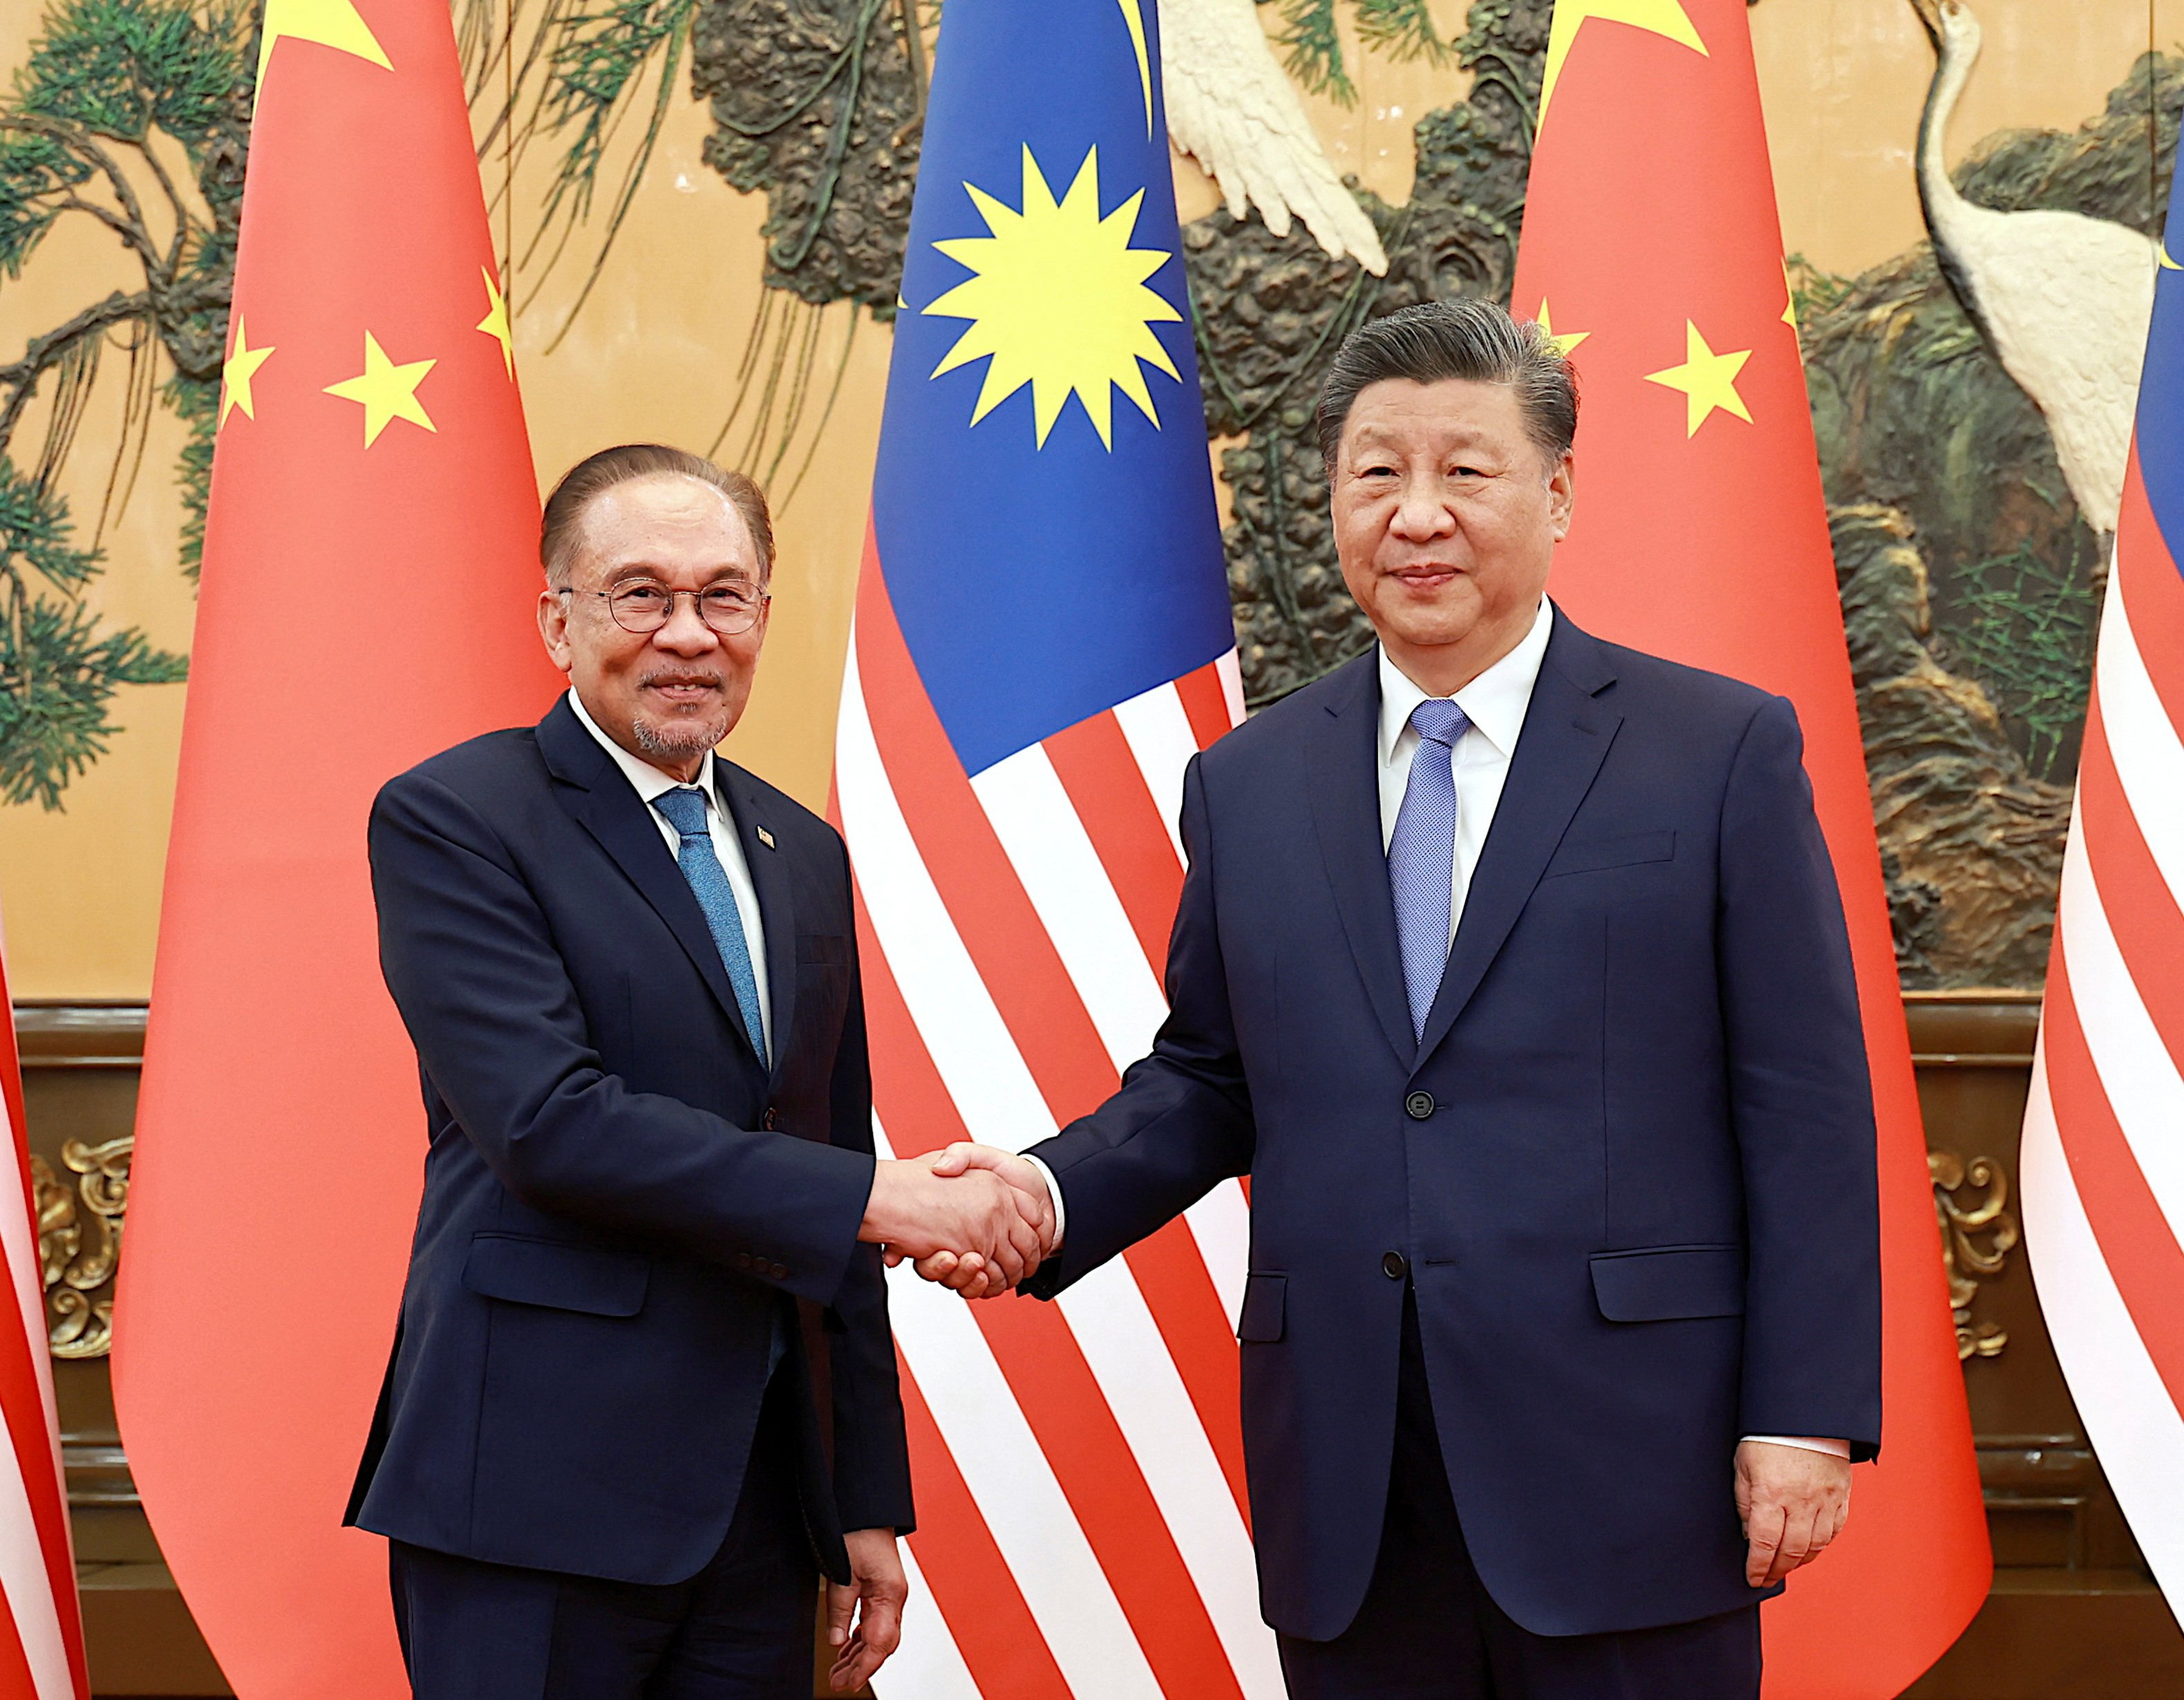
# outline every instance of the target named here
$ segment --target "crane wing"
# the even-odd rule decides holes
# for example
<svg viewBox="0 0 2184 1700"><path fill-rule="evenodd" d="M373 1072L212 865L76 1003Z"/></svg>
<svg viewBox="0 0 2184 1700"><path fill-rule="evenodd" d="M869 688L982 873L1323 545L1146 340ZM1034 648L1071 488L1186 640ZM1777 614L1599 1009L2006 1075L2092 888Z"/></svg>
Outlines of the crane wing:
<svg viewBox="0 0 2184 1700"><path fill-rule="evenodd" d="M1273 234L1286 236L1294 214L1331 257L1351 256L1374 275L1385 274L1387 260L1373 223L1338 176L1318 141L1295 89L1269 48L1252 0L1164 0L1161 12L1162 67L1171 138L1217 180L1232 216L1242 217L1247 204L1256 206Z"/></svg>
<svg viewBox="0 0 2184 1700"><path fill-rule="evenodd" d="M2122 225L2057 209L2003 212L1965 203L1937 234L1967 279L2003 365L2045 415L2064 477L2090 527L2112 533L2117 524L2142 362L2152 309L2159 248L2152 239Z"/></svg>

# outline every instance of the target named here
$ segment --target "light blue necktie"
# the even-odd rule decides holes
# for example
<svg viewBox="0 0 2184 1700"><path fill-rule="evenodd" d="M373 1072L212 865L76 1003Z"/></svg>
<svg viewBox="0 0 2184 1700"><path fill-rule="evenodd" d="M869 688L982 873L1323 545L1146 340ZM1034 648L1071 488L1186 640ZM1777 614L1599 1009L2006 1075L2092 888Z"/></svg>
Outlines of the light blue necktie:
<svg viewBox="0 0 2184 1700"><path fill-rule="evenodd" d="M764 1064L768 1057L750 952L734 895L711 842L705 793L696 787L680 787L654 798L654 805L679 834L678 864L700 907L723 962L755 1051ZM787 1346L786 1319L782 1305L774 1305L770 1318L768 1380L784 1357Z"/></svg>
<svg viewBox="0 0 2184 1700"><path fill-rule="evenodd" d="M762 1064L769 1062L752 959L733 889L714 849L708 822L706 795L696 787L680 787L654 798L655 805L679 834L678 864L700 907L721 956L754 1049Z"/></svg>
<svg viewBox="0 0 2184 1700"><path fill-rule="evenodd" d="M1408 724L1421 735L1386 855L1404 978L1415 1034L1420 1040L1445 969L1450 948L1457 800L1452 769L1453 748L1471 724L1453 700L1429 698L1414 709Z"/></svg>

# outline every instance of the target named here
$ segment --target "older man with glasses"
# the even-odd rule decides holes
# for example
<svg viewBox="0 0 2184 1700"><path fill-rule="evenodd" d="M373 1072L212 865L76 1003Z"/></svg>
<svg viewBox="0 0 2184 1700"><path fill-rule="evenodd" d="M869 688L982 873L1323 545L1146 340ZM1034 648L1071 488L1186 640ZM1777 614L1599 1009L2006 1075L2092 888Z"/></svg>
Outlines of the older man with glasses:
<svg viewBox="0 0 2184 1700"><path fill-rule="evenodd" d="M543 512L539 631L571 688L536 727L489 733L390 781L374 806L369 838L386 978L418 1051L429 1140L423 1200L391 1362L348 1517L390 1539L394 1611L415 1692L426 1700L807 1697L815 1592L824 1571L837 1688L860 1686L894 1647L905 1584L894 1541L912 1521L906 1451L879 1251L976 1248L1013 1279L1037 1260L1039 1234L992 1174L939 1180L926 1164L875 1160L848 864L838 835L788 796L714 753L746 706L766 627L773 543L764 496L749 480L681 450L635 444L597 454L565 477Z"/></svg>

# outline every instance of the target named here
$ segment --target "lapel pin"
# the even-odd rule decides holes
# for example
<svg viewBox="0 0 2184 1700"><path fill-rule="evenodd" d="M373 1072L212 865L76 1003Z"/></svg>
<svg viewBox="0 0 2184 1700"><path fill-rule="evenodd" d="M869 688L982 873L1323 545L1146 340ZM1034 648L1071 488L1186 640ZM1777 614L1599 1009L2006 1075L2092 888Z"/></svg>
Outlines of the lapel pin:
<svg viewBox="0 0 2184 1700"><path fill-rule="evenodd" d="M769 849L776 848L775 840L772 833L763 825L756 828L756 835L761 844Z"/></svg>

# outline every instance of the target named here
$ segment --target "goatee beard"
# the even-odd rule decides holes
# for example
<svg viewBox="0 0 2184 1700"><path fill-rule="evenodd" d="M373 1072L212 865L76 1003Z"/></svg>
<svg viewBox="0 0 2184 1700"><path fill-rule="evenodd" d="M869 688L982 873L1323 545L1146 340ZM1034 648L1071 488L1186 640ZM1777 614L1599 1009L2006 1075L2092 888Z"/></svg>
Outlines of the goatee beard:
<svg viewBox="0 0 2184 1700"><path fill-rule="evenodd" d="M715 748L727 734L727 716L721 715L702 722L678 722L664 728L649 722L641 716L632 718L632 734L641 751L648 756L680 761L699 757Z"/></svg>

